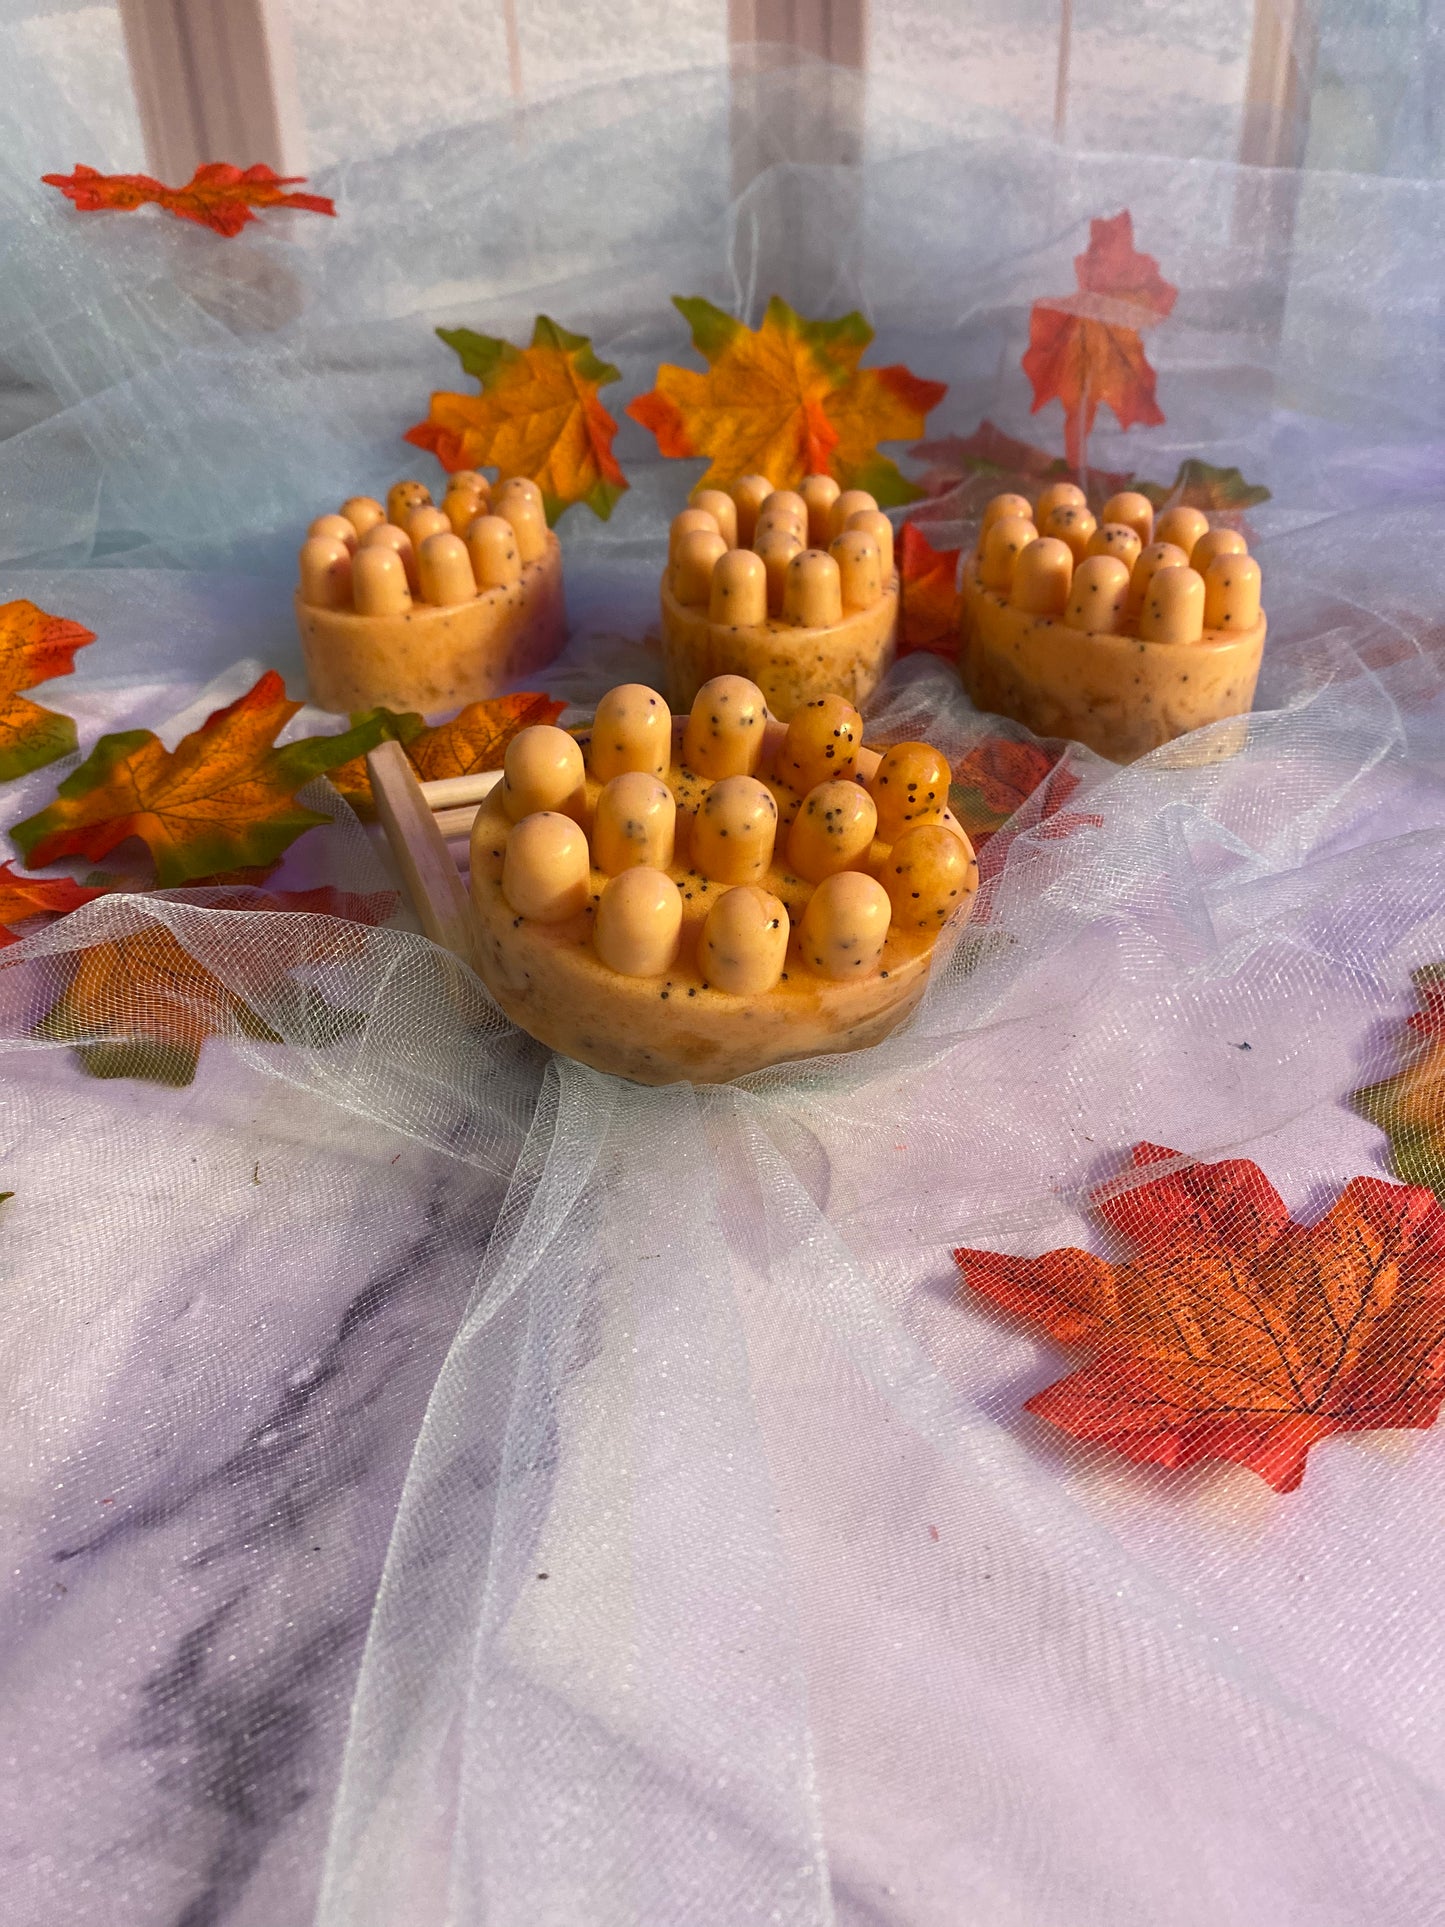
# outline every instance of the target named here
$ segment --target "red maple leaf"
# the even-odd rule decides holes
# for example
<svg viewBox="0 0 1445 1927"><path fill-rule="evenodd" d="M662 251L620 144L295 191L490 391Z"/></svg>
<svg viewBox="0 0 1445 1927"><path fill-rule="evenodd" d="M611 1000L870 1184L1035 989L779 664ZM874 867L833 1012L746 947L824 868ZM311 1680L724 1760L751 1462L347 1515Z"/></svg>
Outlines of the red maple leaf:
<svg viewBox="0 0 1445 1927"><path fill-rule="evenodd" d="M1141 1143L1133 1152L1133 1174L1097 1189L1092 1202L1129 1253L1117 1264L1072 1247L1029 1260L961 1247L954 1255L967 1287L1058 1341L1089 1353L1083 1366L1030 1399L1025 1407L1077 1439L1101 1444L1136 1462L1181 1469L1212 1458L1242 1464L1282 1492L1299 1486L1310 1446L1333 1433L1433 1426L1445 1393L1445 1212L1427 1188L1354 1178L1317 1224L1297 1224L1260 1167L1247 1160L1195 1163L1161 1147ZM1156 1177L1136 1175L1162 1163L1170 1167Z"/></svg>
<svg viewBox="0 0 1445 1927"><path fill-rule="evenodd" d="M935 550L921 529L911 520L902 528L899 555L901 607L899 655L925 650L955 660L959 647L960 600L956 584L960 549Z"/></svg>
<svg viewBox="0 0 1445 1927"><path fill-rule="evenodd" d="M106 175L81 163L70 176L47 173L41 180L59 189L80 211L129 211L149 203L158 205L176 217L203 225L230 239L254 219L256 208L289 207L335 217L335 202L324 196L288 192L306 177L279 177L270 167L260 163L244 170L227 163L212 162L200 165L187 185L173 189L145 175Z"/></svg>
<svg viewBox="0 0 1445 1927"><path fill-rule="evenodd" d="M1110 406L1124 430L1138 422L1156 426L1165 420L1155 397L1155 372L1145 356L1141 334L1171 313L1179 291L1163 279L1155 259L1134 249L1131 214L1126 210L1109 220L1092 220L1089 249L1074 259L1078 290L1071 296L1040 298L1030 313L1030 342L1021 363L1034 388L1033 413L1057 398L1065 410L1065 446L1068 463L1082 471L1087 440L1101 403Z"/></svg>

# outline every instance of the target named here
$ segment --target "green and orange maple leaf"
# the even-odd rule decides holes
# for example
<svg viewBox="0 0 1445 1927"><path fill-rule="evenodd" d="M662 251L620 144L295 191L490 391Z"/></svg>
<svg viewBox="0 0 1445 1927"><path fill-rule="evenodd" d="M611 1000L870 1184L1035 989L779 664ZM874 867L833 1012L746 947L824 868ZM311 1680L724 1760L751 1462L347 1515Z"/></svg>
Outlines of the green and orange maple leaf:
<svg viewBox="0 0 1445 1927"><path fill-rule="evenodd" d="M1385 1132L1390 1142L1390 1166L1397 1176L1409 1182L1430 1186L1445 1203L1445 963L1434 963L1412 973L1419 1007L1407 1022L1412 1035L1404 1047L1405 1065L1394 1075L1353 1092L1350 1100L1356 1109Z"/></svg>
<svg viewBox="0 0 1445 1927"><path fill-rule="evenodd" d="M1116 1264L1074 1247L1027 1259L967 1248L954 1253L966 1287L1055 1340L1088 1353L1083 1366L1030 1399L1025 1407L1076 1439L1102 1445L1137 1463L1181 1468L1216 1459L1244 1465L1283 1493L1299 1486L1310 1447L1333 1433L1433 1426L1445 1393L1445 1211L1428 1188L1355 1177L1317 1224L1297 1224L1261 1169L1249 1160L1197 1163L1156 1145L1137 1145L1130 1174L1094 1192L1095 1209L1129 1252Z"/></svg>
<svg viewBox="0 0 1445 1927"><path fill-rule="evenodd" d="M1180 465L1172 485L1135 481L1131 485L1158 509L1177 506L1193 507L1217 516L1239 518L1243 511L1270 499L1271 491L1265 486L1248 483L1239 468L1213 465L1198 458L1186 458Z"/></svg>
<svg viewBox="0 0 1445 1927"><path fill-rule="evenodd" d="M501 768L511 739L525 727L553 723L566 705L539 692L519 692L469 704L448 720L428 728L420 714L379 709L353 719L357 723L378 719L384 735L401 742L421 782L463 776ZM365 756L360 755L329 773L329 781L363 814L373 806Z"/></svg>
<svg viewBox="0 0 1445 1927"><path fill-rule="evenodd" d="M587 337L569 332L544 314L538 316L527 348L465 329L437 329L438 336L459 355L464 372L479 381L480 395L440 391L432 394L428 418L405 431L406 441L434 453L448 473L467 468L495 468L501 480L522 477L534 481L541 491L549 525L574 503L583 502L605 521L628 483L611 450L618 424L598 399L599 388L620 379L619 370L597 358Z"/></svg>
<svg viewBox="0 0 1445 1927"><path fill-rule="evenodd" d="M1084 468L1086 444L1100 405L1109 405L1123 430L1136 424L1159 425L1166 419L1156 400L1155 373L1145 354L1142 333L1172 313L1178 290L1162 278L1156 258L1134 249L1131 214L1126 210L1111 219L1092 220L1089 247L1075 259L1077 290L1069 296L1040 298L1032 305L1029 342L1021 363L1034 389L1033 413L1057 398L1064 407L1066 460L1076 471Z"/></svg>
<svg viewBox="0 0 1445 1927"><path fill-rule="evenodd" d="M809 473L830 473L843 487L868 490L883 507L912 501L920 492L878 448L878 443L912 438L923 431L926 416L946 394L946 384L921 379L900 365L864 369L859 364L875 333L860 312L829 321L808 321L774 295L756 331L702 298L674 297L674 303L690 326L694 346L709 365L705 373L665 363L658 368L654 389L629 403L625 412L653 433L664 457L708 457L710 465L702 481L721 487L748 473L763 473L779 488L795 486Z"/></svg>
<svg viewBox="0 0 1445 1927"><path fill-rule="evenodd" d="M107 175L82 163L71 175L45 174L41 180L59 189L80 212L130 211L150 203L179 218L202 225L227 238L233 238L256 217L255 210L284 206L334 217L335 203L327 197L292 191L305 177L281 177L263 163L241 170L230 163L201 164L188 184L173 189L146 175Z"/></svg>
<svg viewBox="0 0 1445 1927"><path fill-rule="evenodd" d="M11 829L29 869L41 868L70 856L100 859L129 837L139 837L151 851L160 885L168 888L202 877L263 868L275 862L299 834L330 819L298 804L294 795L305 783L375 746L386 732L376 716L366 718L341 735L317 737L276 748L274 738L302 705L287 699L281 676L268 670L244 696L212 715L170 752L149 729L103 736L84 763L60 785L55 802Z"/></svg>
<svg viewBox="0 0 1445 1927"><path fill-rule="evenodd" d="M20 693L49 680L73 672L75 650L96 640L92 632L80 624L47 614L33 603L22 599L0 605L0 780L15 777L74 752L78 743L73 719L35 703Z"/></svg>
<svg viewBox="0 0 1445 1927"><path fill-rule="evenodd" d="M333 1009L313 986L295 977L297 970L346 956L358 946L357 925L383 924L396 906L393 892L357 894L324 887L307 891L249 892L234 907L236 912L282 914L295 919L262 944L238 937L244 920L237 916L236 974L244 989L228 984L187 949L163 920L138 917L136 927L46 960L63 971L63 985L33 1030L37 1038L72 1046L88 1074L102 1078L130 1077L180 1088L192 1082L207 1037L238 1036L278 1044L283 1037L254 1006L284 1007L292 1022L323 1042L354 1026L355 1019Z"/></svg>

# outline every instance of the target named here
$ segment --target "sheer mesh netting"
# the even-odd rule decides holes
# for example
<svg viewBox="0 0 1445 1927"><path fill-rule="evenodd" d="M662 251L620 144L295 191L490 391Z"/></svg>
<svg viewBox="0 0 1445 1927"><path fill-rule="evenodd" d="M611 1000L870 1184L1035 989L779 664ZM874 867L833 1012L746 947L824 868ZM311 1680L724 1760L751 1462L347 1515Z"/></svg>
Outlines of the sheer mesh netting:
<svg viewBox="0 0 1445 1927"><path fill-rule="evenodd" d="M146 721L175 737L275 662L299 685L286 601L297 530L322 507L410 468L395 438L447 372L426 323L515 328L539 306L591 334L634 392L683 344L665 303L674 290L751 303L773 285L811 313L866 305L886 357L953 383L939 429L1028 425L1018 358L1028 301L1066 288L1086 217L1131 205L1137 237L1182 286L1177 331L1152 337L1167 428L1097 440L1097 461L1168 479L1185 454L1240 466L1275 499L1250 512L1272 626L1258 714L1121 770L1075 748L986 848L980 906L906 1028L869 1053L784 1067L732 1087L641 1090L552 1057L505 1022L471 974L410 929L382 843L339 802L265 886L105 896L0 954L4 1090L4 1690L0 1697L0 1887L6 1924L126 1927L747 1927L1427 1922L1445 1877L1436 1433L1392 1431L1323 1440L1286 1496L1239 1468L1141 1469L1022 1410L1069 1368L1061 1348L961 1285L953 1248L1111 1250L1089 1196L1144 1141L1199 1159L1252 1158L1306 1223L1354 1176L1388 1173L1386 1139L1345 1098L1394 1067L1414 969L1445 957L1438 188L955 143L898 113L898 151L853 170L778 168L728 207L723 116L694 77L444 138L336 181L343 219L222 245L153 219L42 221L27 182L11 183L0 327L34 385L33 425L0 445L6 597L27 596L98 631L65 698L83 737ZM655 662L643 639L680 476L625 431L634 489L608 531L565 523L575 639L548 686L578 703ZM868 717L872 741L927 735L954 759L1014 727L972 713L949 663L901 662ZM6 789L11 823L47 801L63 765ZM826 258L789 245L828 221L846 240Z"/></svg>

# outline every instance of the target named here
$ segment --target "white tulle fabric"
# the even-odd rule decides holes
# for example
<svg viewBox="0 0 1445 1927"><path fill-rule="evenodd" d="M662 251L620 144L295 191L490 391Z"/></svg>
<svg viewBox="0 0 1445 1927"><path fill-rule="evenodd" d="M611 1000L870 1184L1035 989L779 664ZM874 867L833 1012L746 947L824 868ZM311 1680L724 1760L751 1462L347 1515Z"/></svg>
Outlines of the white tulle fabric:
<svg viewBox="0 0 1445 1927"><path fill-rule="evenodd" d="M238 1890L234 1918L279 1927L1042 1927L1413 1926L1434 1916L1445 1870L1440 1436L1327 1441L1288 1498L1240 1472L1144 1473L1069 1443L1020 1411L1064 1359L958 1292L952 1246L1031 1252L1096 1239L1086 1195L1137 1140L1257 1159L1299 1213L1316 1213L1347 1176L1386 1169L1384 1139L1342 1100L1392 1063L1412 967L1445 956L1445 717L1441 665L1445 373L1438 333L1445 190L1430 183L1295 176L950 141L899 116L896 150L855 170L775 169L730 206L721 123L704 89L654 81L536 117L522 143L504 126L461 132L336 180L343 218L221 245L158 220L58 221L14 183L0 304L4 351L32 380L34 425L0 445L2 583L98 630L70 696L87 730L171 715L239 656L294 665L284 595L296 529L321 508L411 467L395 438L450 370L428 323L516 330L539 306L589 333L635 393L684 343L666 296L695 290L756 309L773 284L809 313L866 305L885 357L952 384L934 433L991 418L1028 432L1019 355L1032 296L1067 290L1087 217L1132 207L1137 238L1182 286L1177 321L1151 338L1168 427L1097 440L1096 459L1167 480L1185 453L1236 464L1276 493L1254 516L1273 630L1259 709L1238 752L1201 761L1199 739L1120 771L1076 750L1066 824L1026 806L995 848L981 907L908 1028L868 1054L791 1066L724 1089L639 1090L546 1055L504 1022L461 968L401 927L319 940L317 923L245 915L244 898L103 900L0 957L11 1132L5 1187L55 1194L59 1224L17 1228L5 1341L18 1362L3 1476L24 1531L62 1530L64 1478L102 1454L122 1505L155 1477L148 1440L232 1428L313 1324L322 1280L362 1279L393 1235L445 1219L465 1257L385 1553L385 1566L315 1786L327 1834ZM153 916L283 1038L210 1042L189 1093L96 1083L31 1031L68 951ZM636 667L677 470L629 426L618 444L635 483L609 530L565 524L578 635L554 686L582 701ZM164 1858L119 1822L111 1892L21 1857L21 1920L179 1920ZM281 1338L215 1305L138 1404L138 1357L198 1239L239 1277L266 1272ZM924 733L957 757L990 732L941 661L902 663L869 719L875 741ZM378 888L384 859L348 815L297 851L308 880ZM83 1668L49 1702L71 1785L108 1785ZM287 1176L264 1208L228 1190L240 1119L257 1119ZM364 1404L316 1439L310 1477L345 1488L368 1421ZM301 1590L344 1585L345 1535L319 1546ZM293 990L299 975L350 1021L319 1034ZM147 1604L120 1590L107 1637L133 1641ZM53 769L14 787L12 822L52 794ZM10 1812L68 1793L16 1781ZM83 1867L82 1828L52 1828Z"/></svg>

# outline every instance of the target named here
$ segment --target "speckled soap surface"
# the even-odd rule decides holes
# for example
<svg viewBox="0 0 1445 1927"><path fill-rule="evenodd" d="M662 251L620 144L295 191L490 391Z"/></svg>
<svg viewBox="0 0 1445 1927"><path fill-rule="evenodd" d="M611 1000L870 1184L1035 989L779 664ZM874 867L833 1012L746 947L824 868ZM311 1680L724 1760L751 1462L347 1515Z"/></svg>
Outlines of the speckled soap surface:
<svg viewBox="0 0 1445 1927"><path fill-rule="evenodd" d="M1072 737L1116 761L1129 761L1202 726L1247 713L1252 703L1267 629L1260 603L1260 571L1240 534L1183 505L1156 516L1149 499L1130 491L1113 496L1097 521L1077 486L1059 483L1042 493L1035 506L1016 494L999 495L985 509L977 549L963 567L961 669L968 692L979 707L1011 717L1043 736Z"/></svg>
<svg viewBox="0 0 1445 1927"><path fill-rule="evenodd" d="M504 482L495 490L475 471L453 474L440 507L422 483L404 479L391 487L386 503L357 496L312 523L300 553L296 614L312 701L341 714L381 705L435 714L496 693L550 663L566 638L561 549L545 520L540 489L522 477Z"/></svg>
<svg viewBox="0 0 1445 1927"><path fill-rule="evenodd" d="M612 689L580 740L547 725L521 732L509 749L503 779L481 808L471 838L471 875L482 975L503 1008L533 1034L572 1057L645 1083L722 1081L779 1060L867 1045L894 1028L922 993L937 935L970 910L978 872L971 845L948 813L948 762L927 743L904 743L880 755L863 747L859 713L840 696L813 698L786 727L769 716L759 688L739 676L721 676L704 685L684 722L645 684Z"/></svg>
<svg viewBox="0 0 1445 1927"><path fill-rule="evenodd" d="M725 489L700 489L671 525L668 563L661 586L662 632L669 701L684 708L708 680L725 673L744 676L761 688L773 714L787 722L804 703L823 695L838 694L857 706L867 701L895 657L899 601L891 525L870 494L841 488L834 478L816 473L805 478L797 490L775 489L764 475L746 475Z"/></svg>

